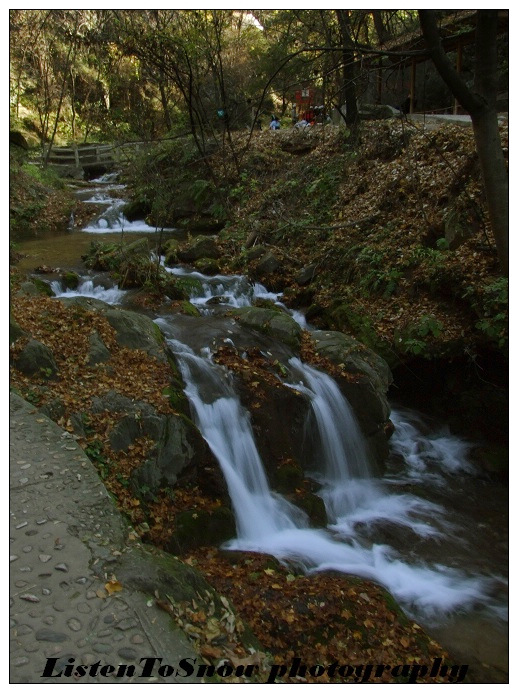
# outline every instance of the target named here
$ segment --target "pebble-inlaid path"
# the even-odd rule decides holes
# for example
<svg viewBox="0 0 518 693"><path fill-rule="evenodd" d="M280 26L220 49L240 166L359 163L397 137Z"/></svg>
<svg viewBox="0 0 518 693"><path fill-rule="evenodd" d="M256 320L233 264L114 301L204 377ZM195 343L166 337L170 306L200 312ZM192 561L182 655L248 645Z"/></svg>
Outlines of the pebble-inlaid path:
<svg viewBox="0 0 518 693"><path fill-rule="evenodd" d="M92 464L72 437L16 394L10 394L10 683L17 683L95 683L186 683L188 679L169 674L163 678L157 673L160 663L176 666L183 657L197 657L184 633L173 626L172 619L155 605L151 595L123 586L121 591L108 594L104 585L116 576L117 560L127 549L130 530L115 507ZM163 658L155 664L151 677L142 678L142 658ZM71 665L86 665L87 675L64 676ZM116 676L120 671L131 673L131 669L118 669L124 665L136 665L134 676ZM52 676L43 676L49 657L56 660L51 670Z"/></svg>

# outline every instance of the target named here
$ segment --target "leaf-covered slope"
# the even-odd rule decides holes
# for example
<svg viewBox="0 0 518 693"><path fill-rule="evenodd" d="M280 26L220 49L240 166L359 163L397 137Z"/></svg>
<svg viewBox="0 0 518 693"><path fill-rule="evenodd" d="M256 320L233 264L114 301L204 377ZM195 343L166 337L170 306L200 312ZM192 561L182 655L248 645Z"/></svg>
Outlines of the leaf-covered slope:
<svg viewBox="0 0 518 693"><path fill-rule="evenodd" d="M394 365L415 355L430 357L455 357L467 348L475 353L480 349L505 350L507 341L507 282L499 272L494 243L486 216L475 145L470 128L449 125L433 131L423 131L404 121L365 124L359 152L349 150L342 131L329 127L303 132L258 133L245 157L240 180L229 193L235 219L221 235L230 267L253 274L257 263L246 248L263 244L281 260L281 270L269 280L283 289L291 305L305 307L313 324L352 332L384 354ZM312 265L312 281L301 286L300 269ZM506 147L507 129L501 129Z"/></svg>

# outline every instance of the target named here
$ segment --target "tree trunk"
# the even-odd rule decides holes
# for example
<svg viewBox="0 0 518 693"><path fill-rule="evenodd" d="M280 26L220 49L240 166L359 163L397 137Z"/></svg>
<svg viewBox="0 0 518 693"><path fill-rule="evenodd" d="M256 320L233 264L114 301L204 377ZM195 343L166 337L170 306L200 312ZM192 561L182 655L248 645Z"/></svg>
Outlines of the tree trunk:
<svg viewBox="0 0 518 693"><path fill-rule="evenodd" d="M509 191L508 174L505 160L502 149L496 111L485 111L481 114L472 116L473 127L478 155L482 173L489 217L496 244L498 256L502 271L507 275L509 270Z"/></svg>
<svg viewBox="0 0 518 693"><path fill-rule="evenodd" d="M352 143L356 143L359 137L359 116L357 104L356 89L356 75L353 45L351 36L349 15L347 10L336 10L337 17L340 29L340 37L343 48L342 57L343 62L342 67L342 91L346 106L346 124L351 134Z"/></svg>
<svg viewBox="0 0 518 693"><path fill-rule="evenodd" d="M471 116L476 144L486 196L488 211L501 268L504 274L508 274L509 266L508 234L509 228L508 174L500 138L496 105L497 81L497 56L496 47L498 10L477 10L475 85L473 90L469 89L448 59L443 48L433 10L419 10L419 16L424 39L430 51L435 67L456 98Z"/></svg>

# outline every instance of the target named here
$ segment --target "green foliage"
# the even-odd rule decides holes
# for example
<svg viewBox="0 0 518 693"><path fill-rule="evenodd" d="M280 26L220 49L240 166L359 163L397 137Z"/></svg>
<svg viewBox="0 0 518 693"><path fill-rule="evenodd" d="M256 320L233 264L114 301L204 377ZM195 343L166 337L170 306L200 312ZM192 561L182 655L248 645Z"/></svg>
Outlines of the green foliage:
<svg viewBox="0 0 518 693"><path fill-rule="evenodd" d="M406 259L405 264L411 268L420 266L429 269L438 269L444 267L444 253L438 250L424 246L419 246L412 248ZM446 239L438 239L442 241Z"/></svg>
<svg viewBox="0 0 518 693"><path fill-rule="evenodd" d="M417 323L414 323L407 327L401 335L395 334L396 347L405 353L411 354L419 356L430 357L430 340L439 337L444 327L443 323L432 315L423 315Z"/></svg>
<svg viewBox="0 0 518 693"><path fill-rule="evenodd" d="M490 341L495 342L501 349L508 345L508 278L500 277L482 288L471 286L464 293L463 298L468 298L479 316L479 320L475 324L476 328L482 332Z"/></svg>
<svg viewBox="0 0 518 693"><path fill-rule="evenodd" d="M42 185L58 189L65 189L65 184L62 178L61 179L53 168L44 168L27 162L22 165L22 171Z"/></svg>
<svg viewBox="0 0 518 693"><path fill-rule="evenodd" d="M26 392L24 398L29 402L35 406L39 405L41 401L41 394L38 390L31 389Z"/></svg>
<svg viewBox="0 0 518 693"><path fill-rule="evenodd" d="M240 175L240 183L230 190L230 198L238 202L243 203L250 195L257 191L260 185L259 180L246 171L243 171Z"/></svg>
<svg viewBox="0 0 518 693"><path fill-rule="evenodd" d="M85 453L95 465L98 470L100 475L103 480L106 479L109 473L109 460L103 455L103 445L101 441L95 439L90 441L85 449Z"/></svg>

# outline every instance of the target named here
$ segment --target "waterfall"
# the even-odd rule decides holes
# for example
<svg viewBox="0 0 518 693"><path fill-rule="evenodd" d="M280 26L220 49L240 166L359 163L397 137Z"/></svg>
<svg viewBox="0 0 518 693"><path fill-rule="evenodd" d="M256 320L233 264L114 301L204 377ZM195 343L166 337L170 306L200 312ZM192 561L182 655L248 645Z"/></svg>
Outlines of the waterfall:
<svg viewBox="0 0 518 693"><path fill-rule="evenodd" d="M443 509L436 504L418 498L409 494L387 494L379 481L374 478L364 438L352 409L335 382L330 376L302 362L297 358L293 358L288 362L294 374L303 381L291 386L309 397L317 431L315 456L323 470L312 475L322 486L320 493L325 505L330 527L341 536L354 536L358 525L371 527L382 522L407 527L421 537L439 537L442 530L449 528L449 524L443 517ZM432 525L426 520L434 516L439 527Z"/></svg>
<svg viewBox="0 0 518 693"><path fill-rule="evenodd" d="M308 572L335 570L373 580L385 586L406 607L431 616L482 600L487 586L486 580L469 577L456 570L440 565L430 567L422 563L406 564L390 546L375 544L355 532L356 523L381 519L405 525L423 537L440 535L440 531L415 518L420 513L441 512L437 506L405 494L389 497L370 476L359 431L344 399L330 377L294 359L290 364L296 376L305 382L292 385L308 395L316 416L323 460L322 495L329 508L331 526L326 530L310 529L306 515L280 496L271 492L255 443L248 415L232 387L231 376L226 370L211 361L208 349L199 355L176 340L167 339L176 355L198 427L218 460L226 480L236 518L238 537L225 545L228 549L268 553L281 560L295 563ZM332 488L340 488L336 496L332 496Z"/></svg>
<svg viewBox="0 0 518 693"><path fill-rule="evenodd" d="M304 513L279 496L271 493L258 451L256 447L248 415L230 386L224 370L211 362L208 358L197 356L187 347L173 340L168 341L178 357L182 375L186 384L185 392L194 409L198 426L219 462L226 480L234 510L239 537L245 541L262 541L277 531L297 528L297 523L307 523ZM195 380L203 382L202 389L195 384Z"/></svg>

